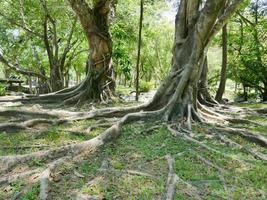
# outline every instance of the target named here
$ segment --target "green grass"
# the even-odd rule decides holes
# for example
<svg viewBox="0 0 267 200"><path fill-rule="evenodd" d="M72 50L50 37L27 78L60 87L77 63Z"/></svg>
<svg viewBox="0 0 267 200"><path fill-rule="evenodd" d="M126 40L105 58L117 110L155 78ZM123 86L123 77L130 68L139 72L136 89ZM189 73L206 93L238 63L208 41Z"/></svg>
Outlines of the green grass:
<svg viewBox="0 0 267 200"><path fill-rule="evenodd" d="M205 141L209 145L215 147L223 153L232 155L232 159L226 158L219 154L212 153L182 139L171 136L164 126L158 130L151 133L141 132L153 124L140 125L130 125L124 128L123 134L116 143L109 144L90 159L79 166L76 170L87 177L80 182L92 180L97 177L100 179L94 184L85 186L81 183L77 185L77 181L70 181L70 179L64 179L68 184L62 183L58 183L58 188L68 185L66 190L71 191L77 190L87 195L94 195L111 199L115 196L120 199L155 199L160 198L165 189L166 180L168 172L168 167L164 155L169 154L174 155L183 152L185 152L177 157L175 163L175 171L182 179L193 184L203 180L211 180L210 184L207 186L197 184L196 186L202 188L204 199L217 199L221 196L232 199L242 199L244 196L247 199L261 199L258 192L266 190L267 170L264 166L264 162L255 160L251 156L236 149L230 149L215 142ZM227 171L225 178L226 184L230 187L233 192L225 191L222 183L220 179L220 174L218 170L212 167L208 166L195 156L199 154ZM148 177L130 175L122 172L126 169L139 170L149 173L159 178L154 180ZM105 173L98 171L104 158L109 160L109 166L121 172L118 174L110 172ZM187 193L183 193L184 185L179 183L177 192L176 199L190 199ZM231 138L236 141L240 140L241 144L246 144L242 138ZM63 194L54 194L56 199Z"/></svg>
<svg viewBox="0 0 267 200"><path fill-rule="evenodd" d="M165 156L168 154L175 156L175 163L174 167L175 171L180 178L195 186L200 192L203 199L232 199L236 200L243 199L259 200L263 199L263 195L267 190L267 173L266 162L253 158L253 156L237 148L228 147L210 134L206 126L200 125L193 125L193 130L196 139L209 146L221 153L212 152L186 140L181 137L173 137L164 124L158 129L148 132L146 131L156 124L150 123L136 123L125 126L122 131L122 134L119 139L106 145L88 157L72 161L66 164L58 166L53 175L54 180L51 184L51 198L57 200L73 199L76 192L88 195L93 195L98 198L113 199L123 199L127 200L138 199L150 200L157 199L161 199L165 191L168 172L168 165ZM1 149L1 146L12 146L40 144L48 144L52 146L57 146L68 143L84 141L94 137L104 130L99 128L87 135L72 135L64 129L87 127L95 123L95 120L76 122L71 125L62 125L54 128L38 136L32 132L23 132L12 134L0 133L0 151L1 155L7 155L20 154L38 151L38 149L19 150L15 149L5 150ZM19 181L7 186L0 186L0 199L9 199L25 187L25 183ZM226 135L226 137L241 145L245 146L259 152L266 153L266 149L237 136ZM193 199L191 195L186 192L186 185L178 181L175 199L183 199L181 200ZM37 199L39 191L39 184L34 184L30 190L21 198L25 200ZM238 124L246 129L257 130L262 134L266 134L266 126L261 127L249 125ZM267 119L263 116L247 116L247 119L260 123L265 124ZM154 178L143 176L130 174L125 170L134 170L144 172L151 174ZM198 156L204 158L220 168L224 169L225 173L223 174L217 169L204 163ZM29 163L30 168L44 167L44 163L39 160L34 160ZM113 169L116 171L100 171L104 159L107 163L109 169ZM228 187L225 191L224 184Z"/></svg>
<svg viewBox="0 0 267 200"><path fill-rule="evenodd" d="M267 104L266 103L262 104L264 103L239 103L234 105L241 107L256 109L261 108L267 108Z"/></svg>
<svg viewBox="0 0 267 200"><path fill-rule="evenodd" d="M39 192L39 186L38 184L34 184L28 192L26 192L26 193L22 198L21 200L36 200L38 198Z"/></svg>

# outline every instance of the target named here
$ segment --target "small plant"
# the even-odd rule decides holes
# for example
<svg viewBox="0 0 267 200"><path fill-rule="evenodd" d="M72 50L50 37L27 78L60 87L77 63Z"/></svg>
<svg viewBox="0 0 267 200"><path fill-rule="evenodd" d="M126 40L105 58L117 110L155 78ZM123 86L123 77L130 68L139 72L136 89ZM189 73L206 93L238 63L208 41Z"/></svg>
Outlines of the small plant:
<svg viewBox="0 0 267 200"><path fill-rule="evenodd" d="M6 85L2 84L0 84L0 96L5 96L6 94L6 89L7 89Z"/></svg>
<svg viewBox="0 0 267 200"><path fill-rule="evenodd" d="M143 81L141 80L139 87L140 91L142 92L146 92L150 91L153 87L153 82L149 82Z"/></svg>

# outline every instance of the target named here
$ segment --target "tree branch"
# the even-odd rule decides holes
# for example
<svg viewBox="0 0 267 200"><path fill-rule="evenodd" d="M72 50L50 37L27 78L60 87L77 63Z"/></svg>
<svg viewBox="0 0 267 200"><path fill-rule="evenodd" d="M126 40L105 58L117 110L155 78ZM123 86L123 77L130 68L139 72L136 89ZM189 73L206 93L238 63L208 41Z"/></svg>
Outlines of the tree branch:
<svg viewBox="0 0 267 200"><path fill-rule="evenodd" d="M23 29L24 30L29 33L39 37L40 38L42 38L42 35L36 32L25 26L13 19L6 16L1 12L0 11L0 16L1 16L7 21L11 24Z"/></svg>
<svg viewBox="0 0 267 200"><path fill-rule="evenodd" d="M72 45L71 44L72 37L76 26L77 21L77 17L75 17L75 18L72 25L69 35L68 40L67 38L67 43L65 47L62 55L60 61L60 65L62 71L64 69L62 69L66 60L67 55L76 42Z"/></svg>
<svg viewBox="0 0 267 200"><path fill-rule="evenodd" d="M1 62L7 67L12 70L17 72L18 73L28 76L33 76L46 80L49 78L43 75L32 71L27 71L29 70L22 69L17 66L10 63L3 57L4 56L0 54L0 62Z"/></svg>
<svg viewBox="0 0 267 200"><path fill-rule="evenodd" d="M210 45L209 44L214 37L222 28L228 21L233 14L235 13L239 6L244 0L235 0L231 5L227 6L226 10L225 11L218 19L211 32L208 37L207 42L206 40L206 45Z"/></svg>

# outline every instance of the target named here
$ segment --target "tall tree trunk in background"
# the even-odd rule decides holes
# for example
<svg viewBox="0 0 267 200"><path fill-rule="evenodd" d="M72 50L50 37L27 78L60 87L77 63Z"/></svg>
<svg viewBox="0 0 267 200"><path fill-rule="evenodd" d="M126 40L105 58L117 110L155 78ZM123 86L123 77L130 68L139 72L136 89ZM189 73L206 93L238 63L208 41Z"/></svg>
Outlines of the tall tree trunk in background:
<svg viewBox="0 0 267 200"><path fill-rule="evenodd" d="M214 98L211 95L208 88L208 63L207 56L206 56L203 64L202 71L200 77L200 79L198 85L198 99L201 104L203 104L207 106L213 106L218 104Z"/></svg>
<svg viewBox="0 0 267 200"><path fill-rule="evenodd" d="M267 100L267 83L264 83L262 95L262 99L265 103Z"/></svg>
<svg viewBox="0 0 267 200"><path fill-rule="evenodd" d="M218 88L215 99L219 102L222 103L223 101L223 95L225 91L225 88L227 76L227 48L228 44L227 33L227 26L226 24L223 28L222 33L222 63L221 72L219 88Z"/></svg>
<svg viewBox="0 0 267 200"><path fill-rule="evenodd" d="M53 92L58 91L64 88L64 74L65 62L68 54L75 43L76 42L72 43L72 38L76 24L77 20L76 17L73 21L70 31L66 40L67 40L66 45L62 51L62 53L60 53L60 49L59 42L60 38L58 38L57 29L57 25L56 20L50 13L47 6L47 1L45 0L41 0L41 3L44 11L43 34L43 40L47 53L49 62L50 72L50 83L52 91Z"/></svg>
<svg viewBox="0 0 267 200"><path fill-rule="evenodd" d="M138 47L137 63L136 66L136 81L135 79L136 85L136 95L135 100L138 101L139 97L139 81L140 69L139 71L140 65L141 48L142 38L142 34L143 18L143 0L140 0L140 17L139 26Z"/></svg>

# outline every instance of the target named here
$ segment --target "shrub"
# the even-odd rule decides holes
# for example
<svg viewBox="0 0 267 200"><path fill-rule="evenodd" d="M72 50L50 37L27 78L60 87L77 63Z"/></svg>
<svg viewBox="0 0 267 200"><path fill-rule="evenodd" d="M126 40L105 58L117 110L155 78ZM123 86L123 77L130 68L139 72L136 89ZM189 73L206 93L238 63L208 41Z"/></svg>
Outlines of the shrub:
<svg viewBox="0 0 267 200"><path fill-rule="evenodd" d="M0 84L0 96L4 96L6 93L6 85L2 84Z"/></svg>
<svg viewBox="0 0 267 200"><path fill-rule="evenodd" d="M139 90L142 92L146 92L150 91L153 87L153 82L147 82L142 80L140 81Z"/></svg>

